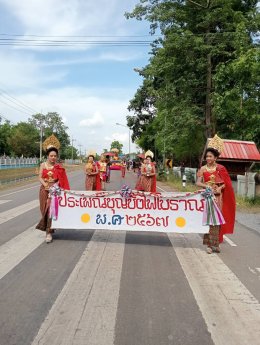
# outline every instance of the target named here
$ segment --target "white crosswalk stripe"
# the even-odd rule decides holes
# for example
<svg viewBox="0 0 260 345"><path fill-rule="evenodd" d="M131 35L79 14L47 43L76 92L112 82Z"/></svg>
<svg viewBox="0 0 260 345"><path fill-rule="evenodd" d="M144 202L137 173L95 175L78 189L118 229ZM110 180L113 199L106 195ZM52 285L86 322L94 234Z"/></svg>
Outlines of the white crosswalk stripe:
<svg viewBox="0 0 260 345"><path fill-rule="evenodd" d="M32 345L41 345L45 344L60 345L70 345L74 344L81 345L89 344L96 345L113 345L117 306L118 302L124 248L125 232L110 233L109 231L103 231L97 230L72 273L41 327Z"/></svg>
<svg viewBox="0 0 260 345"><path fill-rule="evenodd" d="M10 200L0 200L0 205L3 204L10 202L12 201Z"/></svg>
<svg viewBox="0 0 260 345"><path fill-rule="evenodd" d="M215 254L209 255L201 248L201 238L197 235L187 237L183 235L171 234L169 236L180 263L185 274L210 332L215 345L221 345L225 344L234 345L244 345L257 344L260 337L260 304L229 268L223 262L219 256ZM183 240L187 243L185 248L177 242L182 244Z"/></svg>
<svg viewBox="0 0 260 345"><path fill-rule="evenodd" d="M35 337L32 345L83 345L87 344L96 345L113 345L114 341L116 321L125 244L125 232L99 231L95 232L66 282ZM177 234L169 234L168 236L206 324L215 345L250 345L259 343L260 333L260 303L222 260L220 255L207 255L202 245L200 236L196 234L183 235ZM4 277L44 242L44 232L36 231L34 225L0 246L0 280ZM25 204L0 213L0 225L39 206L38 200L34 200ZM260 267L253 267L256 274L260 272Z"/></svg>
<svg viewBox="0 0 260 345"><path fill-rule="evenodd" d="M20 215L37 207L39 207L39 200L37 199L32 201L31 201L24 204L0 213L0 224L2 224Z"/></svg>
<svg viewBox="0 0 260 345"><path fill-rule="evenodd" d="M42 244L45 238L45 233L35 230L35 226L31 227L4 244L0 248L0 279L3 277L16 266L34 250L41 244Z"/></svg>

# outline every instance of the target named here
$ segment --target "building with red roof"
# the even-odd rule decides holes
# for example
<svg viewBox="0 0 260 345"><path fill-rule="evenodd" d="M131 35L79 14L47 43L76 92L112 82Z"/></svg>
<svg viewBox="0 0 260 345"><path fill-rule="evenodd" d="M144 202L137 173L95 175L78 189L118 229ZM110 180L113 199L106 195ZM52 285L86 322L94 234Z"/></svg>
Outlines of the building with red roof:
<svg viewBox="0 0 260 345"><path fill-rule="evenodd" d="M223 139L224 143L224 149L220 156L218 160L219 163L224 165L227 169L230 174L236 175L240 174L244 175L247 170L248 172L255 163L260 162L260 154L258 149L255 143L251 141L247 141L233 140ZM207 143L204 149L203 156L204 157L207 146L209 139L208 139Z"/></svg>

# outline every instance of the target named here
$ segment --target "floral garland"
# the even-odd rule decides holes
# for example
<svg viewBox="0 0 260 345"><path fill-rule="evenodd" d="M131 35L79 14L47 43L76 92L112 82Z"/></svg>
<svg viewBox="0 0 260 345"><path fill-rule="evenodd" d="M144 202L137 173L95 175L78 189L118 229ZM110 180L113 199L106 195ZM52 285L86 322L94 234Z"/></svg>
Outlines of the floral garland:
<svg viewBox="0 0 260 345"><path fill-rule="evenodd" d="M221 211L218 206L216 202L215 197L211 188L207 187L201 194L205 199L205 206L203 212L203 225L213 225L213 226L225 224L225 221Z"/></svg>
<svg viewBox="0 0 260 345"><path fill-rule="evenodd" d="M159 192L154 193L150 192L145 192L136 190L132 190L129 186L125 185L123 185L121 189L117 191L99 191L92 193L94 194L88 194L83 192L73 191L71 190L59 189L69 195L82 196L82 197L91 198L95 197L102 198L110 196L120 195L123 197L140 197L149 196L161 198L167 198L171 197L175 199L178 198L189 197L193 195L201 194L205 190L200 190L193 192L179 194L175 195L175 194L169 196L169 195L165 196L163 195Z"/></svg>

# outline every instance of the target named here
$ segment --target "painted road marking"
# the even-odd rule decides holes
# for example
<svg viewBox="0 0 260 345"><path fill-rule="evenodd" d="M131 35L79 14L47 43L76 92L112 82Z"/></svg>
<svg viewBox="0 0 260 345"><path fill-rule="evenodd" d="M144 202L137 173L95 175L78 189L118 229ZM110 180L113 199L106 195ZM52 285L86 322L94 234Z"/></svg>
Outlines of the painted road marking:
<svg viewBox="0 0 260 345"><path fill-rule="evenodd" d="M237 245L225 235L223 236L225 241L231 246L236 247Z"/></svg>
<svg viewBox="0 0 260 345"><path fill-rule="evenodd" d="M157 189L159 189L164 192L165 192L167 191L162 188L158 186L157 185Z"/></svg>
<svg viewBox="0 0 260 345"><path fill-rule="evenodd" d="M241 282L232 271L228 268L217 254L208 255L201 247L201 238L196 234L189 236L170 233L168 236L173 246L182 268L193 292L195 298L204 318L215 345L222 345L224 344L235 345L258 344L260 336L260 304L256 299Z"/></svg>
<svg viewBox="0 0 260 345"><path fill-rule="evenodd" d="M0 205L3 204L10 202L12 200L0 200Z"/></svg>
<svg viewBox="0 0 260 345"><path fill-rule="evenodd" d="M11 209L0 213L0 224L2 224L24 213L37 207L39 207L39 200L37 199L34 200L17 207Z"/></svg>
<svg viewBox="0 0 260 345"><path fill-rule="evenodd" d="M96 230L91 240L71 274L41 327L32 345L41 345L45 344L60 345L69 345L73 344L82 345L90 344L94 345L113 345L118 301L119 296L120 282L125 244L125 232L120 232L116 233L105 230Z"/></svg>
<svg viewBox="0 0 260 345"><path fill-rule="evenodd" d="M9 241L3 244L0 248L0 279L3 277L23 260L27 256L41 244L45 241L45 236L44 232L38 231L35 230L35 225L29 228Z"/></svg>
<svg viewBox="0 0 260 345"><path fill-rule="evenodd" d="M24 191L32 189L38 187L39 189L39 185L38 185L24 189L18 190L14 192L9 193L4 195L0 195L1 198L7 196L18 193Z"/></svg>

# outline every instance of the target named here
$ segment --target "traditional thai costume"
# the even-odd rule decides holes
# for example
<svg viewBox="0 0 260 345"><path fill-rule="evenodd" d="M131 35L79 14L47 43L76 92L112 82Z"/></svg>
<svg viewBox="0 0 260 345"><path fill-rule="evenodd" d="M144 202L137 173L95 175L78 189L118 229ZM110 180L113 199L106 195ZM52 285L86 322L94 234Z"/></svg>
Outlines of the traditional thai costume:
<svg viewBox="0 0 260 345"><path fill-rule="evenodd" d="M100 191L101 189L101 183L99 171L99 165L98 163L94 161L92 162L88 161L85 167L86 176L85 183L85 189L88 191Z"/></svg>
<svg viewBox="0 0 260 345"><path fill-rule="evenodd" d="M41 177L49 186L45 187L41 185L39 193L40 209L42 217L39 223L37 224L36 229L37 229L51 233L54 231L51 228L50 207L50 202L51 200L49 192L49 188L53 186L54 184L58 184L60 188L67 190L71 189L70 188L68 180L65 169L59 164L55 164L53 167L48 166L45 161ZM60 148L60 144L57 138L53 135L47 138L43 144L43 148L46 150L52 147L56 148L57 150Z"/></svg>
<svg viewBox="0 0 260 345"><path fill-rule="evenodd" d="M142 191L155 193L156 191L156 173L155 164L152 162L146 162L148 163L143 163L141 167L141 175L138 179L136 185L136 189L138 190L142 190ZM153 154L150 150L145 153L145 158L149 156L153 159Z"/></svg>
<svg viewBox="0 0 260 345"><path fill-rule="evenodd" d="M222 213L225 223L221 225L210 225L209 233L204 235L203 242L205 244L210 248L219 247L219 243L223 242L223 235L233 233L234 226L235 220L235 197L230 177L226 169L223 165L217 164L214 169L210 169L206 166L203 166L198 173L198 177L202 177L205 184L213 190L216 187L220 187L221 190L219 194L214 193L215 201L219 209ZM219 137L215 136L208 144L208 148L212 148L216 150L220 153L223 149L223 143Z"/></svg>
<svg viewBox="0 0 260 345"><path fill-rule="evenodd" d="M99 161L99 167L100 177L101 181L106 182L107 178L107 163L104 161Z"/></svg>

